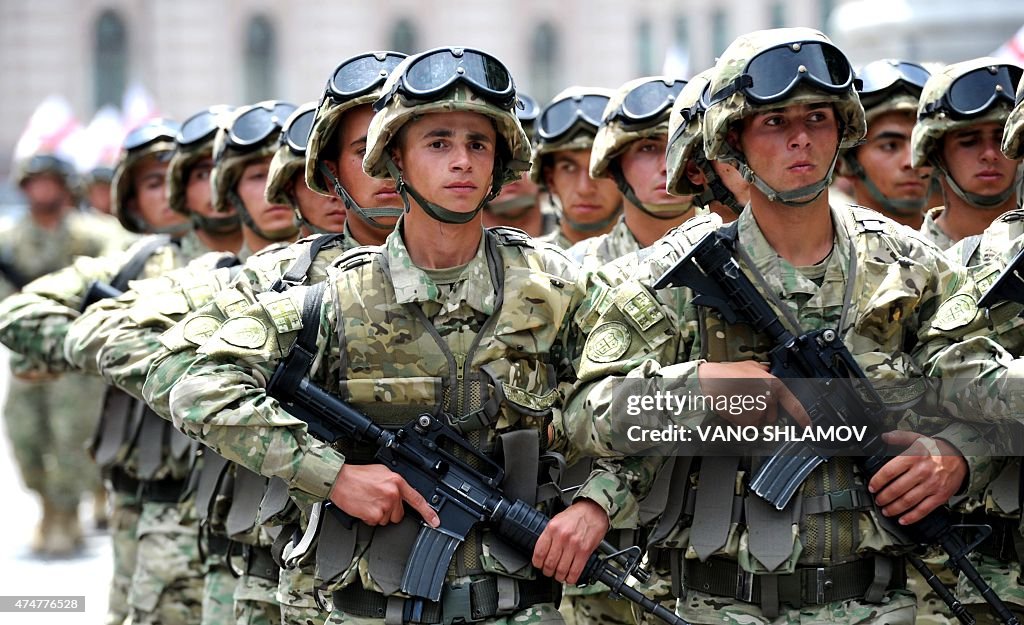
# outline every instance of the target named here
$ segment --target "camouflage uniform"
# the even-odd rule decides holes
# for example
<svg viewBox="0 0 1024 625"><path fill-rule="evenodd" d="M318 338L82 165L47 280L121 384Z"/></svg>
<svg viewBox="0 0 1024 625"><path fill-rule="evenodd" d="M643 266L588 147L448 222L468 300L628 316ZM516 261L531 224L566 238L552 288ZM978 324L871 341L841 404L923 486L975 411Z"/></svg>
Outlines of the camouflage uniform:
<svg viewBox="0 0 1024 625"><path fill-rule="evenodd" d="M174 488L187 474L189 459L181 455L188 450L168 443L143 454L135 444L121 450L113 464L116 483L132 482L132 491L144 487L138 525L134 535L125 528L114 533L115 540L131 537L130 542L114 543L115 572L134 571L128 599L134 624L198 622L202 583L195 528L188 525L188 503L177 504ZM79 315L83 298L93 281L107 283L142 250L153 244L139 274L143 277L157 276L185 263L183 249L197 249L198 244L189 242L180 246L145 237L124 253L96 258L79 258L69 267L36 280L20 293L0 303L0 341L23 354L36 370L61 372L75 368L64 356L64 342L69 326ZM129 191L128 170L139 159L152 155L162 158L169 155L174 143L159 138L124 157L114 179L113 204L122 225L137 232L146 226L138 216L127 214L124 202ZM112 584L111 606L116 612L119 592L127 585L120 578ZM114 511L120 525L133 517L132 512ZM132 497L115 496L115 503L133 503ZM139 481L141 467L145 467L146 482ZM137 551L138 557L133 565L127 560Z"/></svg>
<svg viewBox="0 0 1024 625"><path fill-rule="evenodd" d="M954 246L957 242L948 235L941 228L936 221L944 209L944 207L940 206L929 209L925 214L924 221L919 232L927 240L931 242L943 250L947 250Z"/></svg>
<svg viewBox="0 0 1024 625"><path fill-rule="evenodd" d="M659 539L680 567L682 596L676 613L693 623L795 623L848 622L912 623L915 599L900 586L901 565L884 575L885 554L902 542L874 506L863 479L850 458L837 456L811 473L800 489L801 504L778 511L747 493L748 463L740 458L704 457L699 470L689 457L674 458L674 499L683 505L660 520L666 531ZM899 392L923 393L922 374L970 375L959 359L943 357L976 316L976 312L943 305L966 279L963 271L918 237L868 209L832 207L835 241L831 255L814 267L794 267L776 254L748 210L734 222L744 268L761 276L758 288L770 301L777 296L784 313L798 317L802 331L834 326L869 377L879 383L890 379ZM586 450L598 454L638 452L647 445L630 444L625 430L633 421L621 417L630 386L654 380L675 394L701 394L695 371L704 358L709 361L766 360L766 343L745 325L729 325L713 311L695 307L687 288L654 293L647 287L678 260L705 234L723 226L716 216L694 218L659 241L641 258L629 256L600 270L600 293L588 295L589 309L577 313L594 327L584 346L578 386L556 428ZM980 432L969 425L915 415L899 426L943 437L964 452L971 470L968 491L975 492L989 478L990 462L976 456L988 450ZM736 41L722 58L713 92L744 70L747 58L758 50L795 41L828 41L819 33L802 28L753 33ZM829 589L786 576L806 567L824 567L828 579L842 575L837 566L866 566L866 575L849 575L860 588L876 588L829 601ZM717 112L712 106L705 119L705 141L711 158L719 157L725 131L734 119L758 109L726 99ZM863 133L863 113L855 97L829 97L816 92L802 101L831 101L846 130L843 143L855 143ZM644 495L662 461L658 458L634 457L611 464L636 482L635 497ZM722 581L723 575L764 589L760 604L733 598L740 587L704 592ZM708 422L706 412L682 410L670 423L691 427ZM577 496L599 497L612 487L593 476ZM904 353L904 334L918 339L912 353ZM754 185L765 186L738 155L739 167L748 171ZM854 503L834 505L831 498L841 492ZM720 495L726 499L724 507L704 499ZM950 400L958 391L952 386L941 389ZM801 590L784 590L793 580ZM656 418L641 425L664 425ZM998 348L983 340L984 350ZM774 578L779 592L770 590Z"/></svg>

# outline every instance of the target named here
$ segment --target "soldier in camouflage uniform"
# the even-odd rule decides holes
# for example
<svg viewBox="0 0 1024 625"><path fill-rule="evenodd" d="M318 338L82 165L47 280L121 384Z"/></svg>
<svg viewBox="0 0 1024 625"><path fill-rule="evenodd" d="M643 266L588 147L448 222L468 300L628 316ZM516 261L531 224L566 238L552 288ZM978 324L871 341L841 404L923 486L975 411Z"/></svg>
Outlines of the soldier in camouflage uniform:
<svg viewBox="0 0 1024 625"><path fill-rule="evenodd" d="M111 589L109 623L121 623L129 611L134 623L193 623L199 620L202 583L195 528L187 525L188 504L178 504L189 462L187 440L175 439L173 431L157 427L161 422L108 390L103 416L92 446L97 461L106 468L114 495L114 578ZM155 277L184 264L189 255L206 251L190 232L186 218L170 209L165 191L166 171L179 125L158 119L129 132L113 181L112 198L115 214L125 228L137 233L165 232L183 238L170 241L166 236L147 236L127 251L98 258L80 258L65 269L40 278L0 304L0 339L12 349L21 352L36 371L61 372L74 368L64 355L64 340L71 322L78 318L92 282L120 284L122 289L130 277Z"/></svg>
<svg viewBox="0 0 1024 625"><path fill-rule="evenodd" d="M111 215L111 183L113 175L113 168L105 165L100 165L93 168L81 177L81 185L83 205L90 210L102 214Z"/></svg>
<svg viewBox="0 0 1024 625"><path fill-rule="evenodd" d="M557 410L559 389L572 378L561 336L579 296L575 266L562 255L513 229L482 230L478 212L506 181L517 178L530 155L526 139L512 111L514 92L510 77L495 59L473 50L443 48L406 60L410 73L427 63L446 64L452 79L410 101L401 65L384 86L385 100L369 131L364 168L375 176L396 176L408 212L382 248L361 248L341 258L316 315L320 322L315 380L385 424L404 422L423 410L451 412L473 445L489 445L502 433L519 430L527 454L543 451L548 415ZM344 559L317 560L319 574L335 592L331 622L383 623L384 604L401 608L394 572L401 572L417 522L403 519L403 500L432 525L437 516L421 497L385 466L359 464L368 450L346 444L341 452L310 439L304 423L287 415L263 392L263 382L248 376L253 366L268 374L290 346L303 319L298 315L309 289L298 286L280 295L258 297L259 304L231 317L199 350L199 357L170 392L174 421L228 457L321 499L329 497L347 513L376 528L370 541L366 524L356 524L358 548ZM530 559L499 548L495 535L477 534L456 552L451 584L474 583L472 597L460 599L451 585L444 596L445 617L484 622L560 622L552 602L558 589L546 580L525 581ZM602 536L577 525L580 503L551 521L534 557L546 573L574 580L584 560ZM222 396L219 408L210 403L211 377L225 374L248 389ZM507 480L531 491L538 485L537 463L529 463L526 472L511 471ZM240 324L268 332L261 346L239 337ZM168 379L154 367L144 391L162 393ZM338 544L327 523L319 531L319 550ZM488 588L497 593L497 605L480 602ZM475 62L486 61L489 73L478 76Z"/></svg>
<svg viewBox="0 0 1024 625"><path fill-rule="evenodd" d="M557 229L557 218L554 213L546 210L543 204L538 184L532 180L528 172L524 172L520 179L505 186L497 197L486 205L483 212L483 222L485 227L507 226L520 229L535 237L546 236ZM535 134L535 128L540 109L536 101L531 97L523 93L519 93L521 108L517 108L516 113L521 124L528 137L533 138Z"/></svg>
<svg viewBox="0 0 1024 625"><path fill-rule="evenodd" d="M932 168L928 166L911 167L910 140L921 92L930 74L924 67L912 62L887 59L866 64L857 75L862 84L858 92L865 110L868 126L865 143L849 150L840 158L840 174L848 178L854 190L854 199L859 205L876 210L887 217L917 230L921 227L930 193Z"/></svg>
<svg viewBox="0 0 1024 625"><path fill-rule="evenodd" d="M1000 215L1017 206L1017 162L1008 159L999 151L1003 130L1022 71L1021 67L986 57L951 65L932 75L926 84L919 103L918 120L912 132L912 166L933 165L942 184L945 206L929 210L921 229L922 234L943 249L947 249L964 237L979 234Z"/></svg>
<svg viewBox="0 0 1024 625"><path fill-rule="evenodd" d="M100 410L97 398L101 396L102 384L77 374L53 375L34 371L30 364L15 353L10 356L11 372L4 411L4 417L15 460L25 484L41 497L42 515L29 545L34 554L61 557L70 556L83 545L78 510L81 492L97 490L100 484L97 470L81 445L95 426ZM28 200L28 210L20 218L8 218L0 222L0 297L7 297L39 277L68 265L78 256L98 256L108 251L111 240L106 237L98 217L76 211L70 204L73 169L70 163L51 154L37 154L16 164L14 180Z"/></svg>
<svg viewBox="0 0 1024 625"><path fill-rule="evenodd" d="M652 292L648 286L674 264L705 234L717 229L737 241L738 262L793 333L833 326L872 380L893 379L899 394L880 386L883 396L902 403L909 387L920 398L924 371L948 376L981 374L947 350L978 314L950 296L967 278L932 246L874 212L856 207L829 207L827 186L840 150L858 142L865 133L864 113L853 87L853 72L844 56L818 31L801 28L753 32L734 41L719 60L704 121L704 141L708 157L730 161L750 180L751 203L734 223L724 227L714 214L692 220L655 244L645 258L627 257L601 269L601 282L608 286L578 318L598 317L583 349L578 386L555 430L591 453L636 453L652 444L631 442L625 402L649 381L677 395L729 396L758 393L759 381L771 385L765 411L736 416L683 408L669 423L688 426L734 419L745 425L763 423L780 407L806 425L806 415L762 365L769 345L746 325L728 324L715 312L695 305L689 289ZM835 457L812 472L790 504L781 512L747 491L751 459L718 456L674 458L672 490L651 541L673 551L678 615L696 624L913 623L915 600L904 588L902 559L888 555L903 542L891 529L896 519L914 523L962 487L969 492L987 479L989 464L974 456L987 450L976 427L917 415L905 430L885 434L889 444L913 449L889 462L868 483L849 457ZM634 482L634 496L644 496L662 460L656 457L633 457L611 463ZM999 347L984 339L957 347L980 356ZM592 476L579 495L609 491L599 476ZM960 390L952 384L937 389L948 401ZM640 425L659 428L665 422L652 414ZM912 352L904 352L905 336L917 338Z"/></svg>
<svg viewBox="0 0 1024 625"><path fill-rule="evenodd" d="M547 192L559 209L559 228L542 239L564 249L590 237L609 232L616 222L622 207L622 198L611 180L591 178L589 174L591 151L604 110L613 92L609 90L574 86L559 93L544 109L539 117L534 138L533 158L530 170L530 178Z"/></svg>

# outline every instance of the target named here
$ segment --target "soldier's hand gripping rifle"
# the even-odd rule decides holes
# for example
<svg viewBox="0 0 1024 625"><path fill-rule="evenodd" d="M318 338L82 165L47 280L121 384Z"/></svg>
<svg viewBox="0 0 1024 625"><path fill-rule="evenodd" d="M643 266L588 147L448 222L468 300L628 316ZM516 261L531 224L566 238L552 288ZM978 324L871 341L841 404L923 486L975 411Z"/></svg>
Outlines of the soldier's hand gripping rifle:
<svg viewBox="0 0 1024 625"><path fill-rule="evenodd" d="M854 446L857 460L868 480L892 458L882 437L887 408L834 329L825 329L807 332L797 336L785 328L775 312L740 267L734 257L734 229L709 233L689 253L657 280L654 289L685 285L694 291L694 304L714 308L728 324L743 323L767 337L773 347L769 351L770 372L782 380L798 399L815 426L866 426L865 436ZM949 510L943 505L916 523L903 527L911 539L923 545L939 544L950 558L946 564L954 571L962 571L1005 624L1019 625L1017 619L978 573L967 556L992 530L987 526L979 526L979 535L969 545L955 529ZM815 468L843 449L817 444L789 441L781 446L753 477L750 484L751 490L780 510L786 506L795 492ZM934 576L928 581L962 623L974 622L969 613Z"/></svg>
<svg viewBox="0 0 1024 625"><path fill-rule="evenodd" d="M489 458L464 440L459 433L438 418L425 413L395 432L381 428L368 417L303 377L309 369L302 364L301 350L294 349L279 365L267 388L268 395L277 399L289 413L306 422L312 435L329 444L341 439L376 446L376 460L400 475L424 497L441 519L438 529L422 524L403 576L401 590L409 595L437 602L440 598L444 579L455 550L477 523L488 523L498 535L531 557L537 541L550 519L524 501L505 498L500 488L504 471ZM619 551L604 541L597 552L590 556L580 577L581 583L603 582L616 595L628 600L670 625L688 625L686 621L625 583L630 576L645 582L649 573L638 567L642 553L638 546ZM477 461L484 469L478 470L449 450L456 446Z"/></svg>

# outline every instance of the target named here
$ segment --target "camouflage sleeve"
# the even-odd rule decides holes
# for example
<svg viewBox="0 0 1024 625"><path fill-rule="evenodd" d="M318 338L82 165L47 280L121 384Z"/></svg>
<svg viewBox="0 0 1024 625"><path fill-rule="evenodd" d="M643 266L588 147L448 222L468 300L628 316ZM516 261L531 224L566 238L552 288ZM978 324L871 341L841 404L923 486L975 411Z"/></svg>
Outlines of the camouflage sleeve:
<svg viewBox="0 0 1024 625"><path fill-rule="evenodd" d="M70 365L64 356L64 342L70 323L78 317L82 298L93 280L109 281L121 266L123 258L118 255L99 258L80 257L70 266L37 279L20 292L0 302L0 341L10 349L26 357L34 368L41 371L62 372L69 369Z"/></svg>
<svg viewBox="0 0 1024 625"><path fill-rule="evenodd" d="M984 425L961 422L952 422L939 432L930 435L934 438L942 439L957 449L967 463L968 471L967 479L957 494L967 495L971 497L980 496L989 482L996 477L1004 464L1002 456L993 456L995 436L991 433L999 429Z"/></svg>
<svg viewBox="0 0 1024 625"><path fill-rule="evenodd" d="M635 528L639 526L639 502L647 495L659 469L664 465L665 456L632 456L621 458L600 458L595 461L594 470L577 492L573 500L589 499L597 503L605 510L608 515L612 528Z"/></svg>
<svg viewBox="0 0 1024 625"><path fill-rule="evenodd" d="M225 458L268 477L281 477L293 487L320 498L326 498L344 462L344 456L310 436L305 423L283 411L276 400L267 396L265 386L278 362L287 352L301 326L301 311L306 288L296 287L282 294L272 293L259 295L259 302L228 318L197 351L197 356L170 389L170 412L176 427L210 447ZM318 344L318 363L330 343L334 302L329 289L321 310L321 329ZM146 383L148 399L150 384L167 386L170 382L154 369Z"/></svg>

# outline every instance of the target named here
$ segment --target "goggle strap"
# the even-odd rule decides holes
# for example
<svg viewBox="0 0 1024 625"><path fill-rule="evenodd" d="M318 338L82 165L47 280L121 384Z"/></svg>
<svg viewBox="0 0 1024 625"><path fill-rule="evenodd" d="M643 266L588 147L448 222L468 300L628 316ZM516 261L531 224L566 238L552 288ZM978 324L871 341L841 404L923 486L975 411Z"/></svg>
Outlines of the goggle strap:
<svg viewBox="0 0 1024 625"><path fill-rule="evenodd" d="M394 227L377 222L374 217L400 217L404 210L400 208L362 208L351 196L337 178L330 170L323 161L318 161L317 165L321 173L331 184L337 196L341 198L347 209L353 212L372 227L383 230L390 230Z"/></svg>
<svg viewBox="0 0 1024 625"><path fill-rule="evenodd" d="M753 78L748 74L745 73L738 76L723 88L713 94L710 99L710 103L713 104L723 101L732 95L750 87L753 86Z"/></svg>

